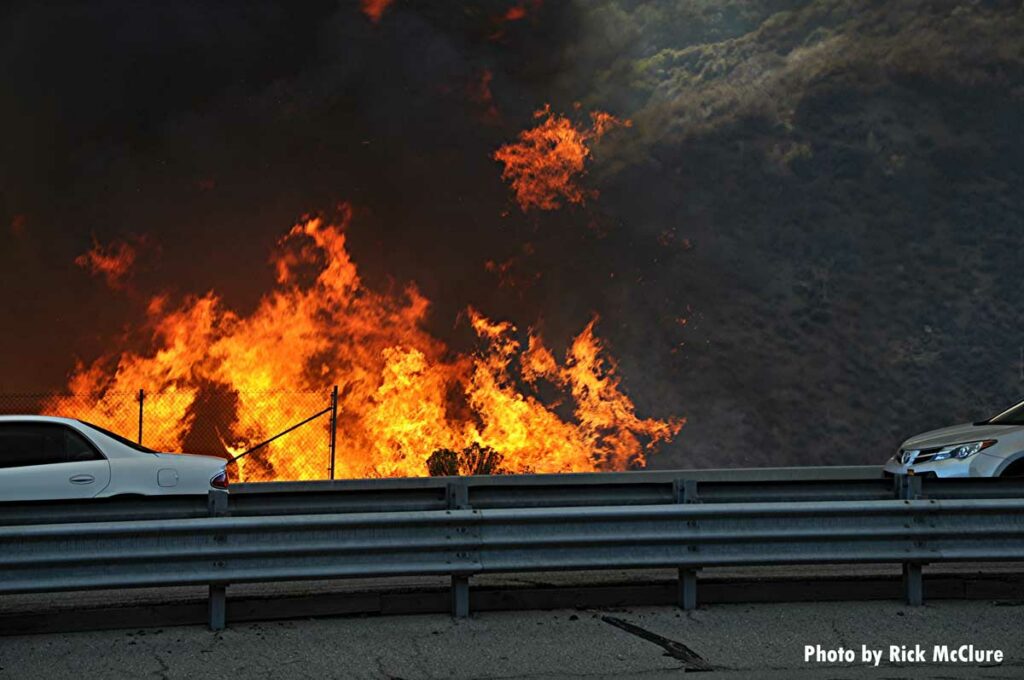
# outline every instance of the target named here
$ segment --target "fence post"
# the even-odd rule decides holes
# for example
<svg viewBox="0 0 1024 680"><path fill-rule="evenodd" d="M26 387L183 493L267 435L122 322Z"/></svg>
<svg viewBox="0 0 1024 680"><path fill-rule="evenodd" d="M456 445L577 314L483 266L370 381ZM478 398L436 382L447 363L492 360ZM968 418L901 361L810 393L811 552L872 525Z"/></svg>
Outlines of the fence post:
<svg viewBox="0 0 1024 680"><path fill-rule="evenodd" d="M144 396L145 398L144 390L140 388L138 396L139 407L138 418L138 444L142 446L143 436L143 424L144 402Z"/></svg>
<svg viewBox="0 0 1024 680"><path fill-rule="evenodd" d="M332 389L331 404L330 435L330 479L334 481L335 477L336 436L337 434L337 418L338 396L338 386L336 385Z"/></svg>
<svg viewBox="0 0 1024 680"><path fill-rule="evenodd" d="M902 563L902 581L906 603L911 606L921 606L923 602L923 576L922 571L923 563L918 561ZM894 478L896 497L902 500L914 500L920 498L922 494L922 478L917 476L898 475ZM914 517L914 524L918 522L920 518Z"/></svg>
<svg viewBox="0 0 1024 680"><path fill-rule="evenodd" d="M456 618L468 618L470 609L469 602L469 574L452 573L451 578L451 598L452 616ZM469 509L468 490L468 483L464 479L448 483L446 491L447 505L449 509Z"/></svg>
<svg viewBox="0 0 1024 680"><path fill-rule="evenodd" d="M689 611L697 608L697 578L698 568L690 567L683 567L678 570L678 605L684 610ZM690 504L699 502L697 488L697 480L673 480L674 503ZM688 547L692 551L696 550L696 546L692 545ZM695 522L690 522L691 526L695 526Z"/></svg>
<svg viewBox="0 0 1024 680"><path fill-rule="evenodd" d="M209 585L208 602L208 623L210 631L219 631L224 629L226 625L226 593L227 583L216 582ZM229 515L228 502L229 496L225 490L211 490L208 495L208 514L212 517L220 517ZM215 566L223 566L223 563L215 563Z"/></svg>

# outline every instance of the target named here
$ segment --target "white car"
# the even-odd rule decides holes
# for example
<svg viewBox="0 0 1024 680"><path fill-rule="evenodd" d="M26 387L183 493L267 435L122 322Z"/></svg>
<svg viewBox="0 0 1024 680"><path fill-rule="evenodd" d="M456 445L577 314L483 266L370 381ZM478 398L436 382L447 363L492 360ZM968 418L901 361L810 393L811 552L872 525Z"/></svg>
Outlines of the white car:
<svg viewBox="0 0 1024 680"><path fill-rule="evenodd" d="M226 460L218 457L154 452L112 432L76 419L45 416L0 416L0 501L20 501L93 498L125 495L206 494L211 489L227 489Z"/></svg>
<svg viewBox="0 0 1024 680"><path fill-rule="evenodd" d="M923 433L906 440L884 468L888 474L908 474L939 477L997 477L1024 476L1024 401L988 420L950 427Z"/></svg>

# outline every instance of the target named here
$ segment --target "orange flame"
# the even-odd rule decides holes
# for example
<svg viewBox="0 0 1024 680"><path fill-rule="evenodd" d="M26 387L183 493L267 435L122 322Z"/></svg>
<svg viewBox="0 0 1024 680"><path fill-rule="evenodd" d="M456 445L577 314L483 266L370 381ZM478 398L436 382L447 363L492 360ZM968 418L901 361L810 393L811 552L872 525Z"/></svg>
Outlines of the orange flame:
<svg viewBox="0 0 1024 680"><path fill-rule="evenodd" d="M562 199L581 205L588 198L595 198L599 192L583 188L578 181L591 154L590 145L615 127L630 127L632 121L619 119L605 112L591 112L591 127L583 128L573 124L568 118L551 113L549 104L534 114L534 119L543 119L539 125L520 133L517 142L504 145L495 152L494 159L504 163L502 178L510 183L518 203L524 212L532 208L551 210L560 208Z"/></svg>
<svg viewBox="0 0 1024 680"><path fill-rule="evenodd" d="M345 206L339 227L314 217L294 226L281 241L281 252L273 258L278 284L247 317L227 309L215 293L190 298L169 312L166 298L153 298L148 311L154 349L145 355L129 352L77 367L69 381L70 392L91 395L96 405L87 413L72 410L82 402L55 398L49 409L106 425L116 422L124 405L118 394L146 388L147 444L164 450L179 450L194 422L203 392L212 388L230 392L237 398L237 414L222 436L228 452L240 452L311 415L309 408L279 390L313 390L339 385L337 477L420 476L427 474L426 460L437 448L461 449L476 443L499 451L509 472L552 472L610 470L642 465L649 449L674 437L685 421L640 419L622 389L616 366L594 333L596 317L575 339L561 364L536 333L529 332L527 349L522 351L512 323L492 321L471 308L468 317L481 345L477 353L457 354L422 329L430 304L412 284L400 293L380 293L365 286L346 248L346 231L352 212ZM248 481L324 478L327 470L310 464L310 453L324 451L326 422L308 424L238 463L240 477ZM542 379L555 386L572 406L572 417L559 415L556 404L543 404L534 389ZM307 281L310 267L316 271L314 281Z"/></svg>
<svg viewBox="0 0 1024 680"><path fill-rule="evenodd" d="M372 22L376 23L380 21L385 12L393 2L393 0L360 0L361 10Z"/></svg>
<svg viewBox="0 0 1024 680"><path fill-rule="evenodd" d="M122 287L124 281L130 272L137 258L137 251L133 246L123 241L115 241L106 246L101 245L94 237L92 248L74 260L75 264L95 275L103 276L108 286L115 289Z"/></svg>
<svg viewBox="0 0 1024 680"><path fill-rule="evenodd" d="M505 36L506 25L513 22L517 22L526 19L531 12L535 14L539 12L543 5L543 0L525 0L510 7L503 13L492 17L492 24L494 28L489 37L490 41L497 41L502 40Z"/></svg>
<svg viewBox="0 0 1024 680"><path fill-rule="evenodd" d="M524 19L527 14L525 5L520 4L509 8L503 17L505 21L516 21Z"/></svg>

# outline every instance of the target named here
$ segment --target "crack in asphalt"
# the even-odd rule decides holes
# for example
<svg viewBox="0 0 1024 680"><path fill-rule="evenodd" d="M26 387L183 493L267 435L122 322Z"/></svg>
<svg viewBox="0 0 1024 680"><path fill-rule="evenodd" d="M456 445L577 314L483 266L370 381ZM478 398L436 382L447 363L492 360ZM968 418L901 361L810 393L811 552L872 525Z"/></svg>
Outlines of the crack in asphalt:
<svg viewBox="0 0 1024 680"><path fill-rule="evenodd" d="M169 680L169 674L171 670L167 663L158 653L154 652L153 656L158 663L160 667L158 670L154 671L161 680Z"/></svg>
<svg viewBox="0 0 1024 680"><path fill-rule="evenodd" d="M685 670L692 671L710 671L714 668L709 664L698 654L684 644L652 632L646 629L618 618L609 616L602 616L601 620L657 645L663 648L667 654L683 662Z"/></svg>
<svg viewBox="0 0 1024 680"><path fill-rule="evenodd" d="M835 619L832 619L830 623L833 632L836 636L840 645L845 648L849 648L845 635L841 632Z"/></svg>

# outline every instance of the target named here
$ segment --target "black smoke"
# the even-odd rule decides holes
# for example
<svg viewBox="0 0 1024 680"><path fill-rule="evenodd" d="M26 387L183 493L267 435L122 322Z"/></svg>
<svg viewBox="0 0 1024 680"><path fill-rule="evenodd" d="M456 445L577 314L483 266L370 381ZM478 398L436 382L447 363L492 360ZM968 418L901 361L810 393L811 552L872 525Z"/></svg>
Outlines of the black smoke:
<svg viewBox="0 0 1024 680"><path fill-rule="evenodd" d="M1024 262L1024 142L1019 3L922 2L529 2L527 18L502 24L499 19L516 2L396 2L375 25L356 3L14 3L0 13L2 168L0 172L0 273L5 331L0 337L0 391L59 389L77 356L88 360L117 346L152 294L218 291L233 308L250 309L274 281L266 253L298 217L349 201L357 211L350 244L361 271L375 288L415 281L433 302L430 330L456 344L469 339L459 314L469 305L524 326L538 322L559 347L595 313L642 415L689 417L679 439L651 462L659 466L879 462L903 435L988 414L1021 396L1024 374L1019 293ZM635 127L600 144L586 182L602 194L586 206L524 215L514 203L491 153L532 123L531 113L545 104L570 115L598 108L633 120ZM114 294L72 263L93 241L147 235L131 291ZM488 71L496 117L474 89ZM504 282L486 263L510 263Z"/></svg>

